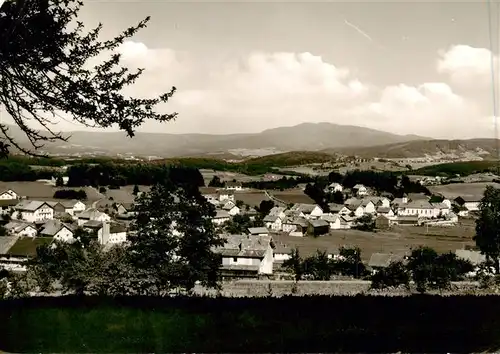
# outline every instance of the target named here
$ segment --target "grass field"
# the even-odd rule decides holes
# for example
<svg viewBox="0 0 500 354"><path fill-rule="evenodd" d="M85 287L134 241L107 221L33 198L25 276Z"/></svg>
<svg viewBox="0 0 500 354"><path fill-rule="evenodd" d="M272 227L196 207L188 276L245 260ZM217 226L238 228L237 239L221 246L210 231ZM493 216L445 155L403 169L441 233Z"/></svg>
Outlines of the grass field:
<svg viewBox="0 0 500 354"><path fill-rule="evenodd" d="M11 189L20 195L29 197L30 199L51 200L53 199L53 196L56 190L63 189L69 189L78 190L83 189L87 194L88 201L92 202L100 199L105 197L95 189L91 187L85 187L71 188L67 187L59 188L46 184L42 182L0 182L0 190L4 190Z"/></svg>
<svg viewBox="0 0 500 354"><path fill-rule="evenodd" d="M234 194L235 200L240 200L249 205L253 207L259 206L262 200L269 200L269 198L265 195L264 191L256 190L248 190L250 191L235 192Z"/></svg>
<svg viewBox="0 0 500 354"><path fill-rule="evenodd" d="M317 237L297 237L285 235L277 235L272 237L278 245L285 245L291 248L297 247L303 256L308 256L313 254L318 250L334 253L342 246L355 246L360 247L362 254L362 260L368 261L373 253L385 253L404 254L408 252L413 248L421 246L427 246L432 248L439 252L446 252L474 245L472 238L474 234L474 226L470 221L459 226L446 228L442 227L396 227L386 232L378 232L374 233L355 230L332 230L328 235Z"/></svg>
<svg viewBox="0 0 500 354"><path fill-rule="evenodd" d="M490 185L500 189L500 184L491 182L485 182L483 183L460 183L443 185L433 186L429 186L428 189L433 193L439 193L446 197L446 198L453 199L459 196L468 196L481 197L486 189L486 186Z"/></svg>
<svg viewBox="0 0 500 354"><path fill-rule="evenodd" d="M283 191L269 191L268 193L278 199L288 204L291 203L299 203L314 204L315 202L300 189L296 188L297 189L291 189Z"/></svg>
<svg viewBox="0 0 500 354"><path fill-rule="evenodd" d="M134 298L130 299L90 298L34 298L16 302L8 301L2 303L0 314L0 350L12 353L138 353L161 352L226 352L230 353L259 352L376 352L384 353L495 352L500 346L500 333L498 315L500 304L497 297L449 296L373 297L367 296L303 297L249 299L202 298L176 299Z"/></svg>

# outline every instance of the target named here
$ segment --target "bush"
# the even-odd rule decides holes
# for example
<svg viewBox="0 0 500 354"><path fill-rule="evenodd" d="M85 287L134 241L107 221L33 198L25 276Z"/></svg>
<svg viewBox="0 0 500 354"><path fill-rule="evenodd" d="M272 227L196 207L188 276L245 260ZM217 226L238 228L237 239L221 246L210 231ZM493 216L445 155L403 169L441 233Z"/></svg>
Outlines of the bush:
<svg viewBox="0 0 500 354"><path fill-rule="evenodd" d="M60 199L72 199L83 200L87 199L87 195L85 191L83 190L73 190L70 189L66 190L59 190L55 192L53 198Z"/></svg>

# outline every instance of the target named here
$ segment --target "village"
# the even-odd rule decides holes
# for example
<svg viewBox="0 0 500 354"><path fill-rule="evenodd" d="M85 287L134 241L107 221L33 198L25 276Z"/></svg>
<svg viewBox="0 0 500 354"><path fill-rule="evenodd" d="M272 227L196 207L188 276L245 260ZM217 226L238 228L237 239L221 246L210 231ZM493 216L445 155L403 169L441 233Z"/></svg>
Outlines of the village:
<svg viewBox="0 0 500 354"><path fill-rule="evenodd" d="M225 245L215 250L222 255L221 269L225 278L279 278L285 276L281 266L295 248L304 251L306 256L318 250L328 251L328 257L337 257L339 248L345 245L361 247L366 265L374 269L386 266L394 259L404 257L415 246L428 244L436 247L441 251L451 251L478 264L484 258L473 250L472 233L460 234L464 230L473 230L474 215L478 208L481 196L472 197L465 194L452 199L416 193L409 193L400 198L378 195L372 189L360 184L345 189L340 183L331 183L325 189L325 193L342 193L346 200L341 204L330 203L326 212L318 204L301 202L292 203L282 200L274 194L263 191L271 205L268 211L259 210L259 205L250 206L243 201L250 192L239 181L227 181L222 188L200 188L201 194L217 209L212 221L217 231L226 241ZM119 244L125 244L134 233L130 226L134 215L134 196L115 199L111 197L92 200L63 200L51 198L37 198L9 188L0 193L0 212L4 221L5 235L0 237L0 264L7 269L23 271L26 260L35 255L37 246L55 241L71 242L77 235L79 229L90 232L104 248ZM259 227L250 227L238 234L228 234L224 226L244 216L251 221L259 220ZM443 236L452 239L452 243L443 241ZM303 186L298 186L296 193L302 193ZM52 186L55 181L44 181ZM430 183L424 177L421 183Z"/></svg>

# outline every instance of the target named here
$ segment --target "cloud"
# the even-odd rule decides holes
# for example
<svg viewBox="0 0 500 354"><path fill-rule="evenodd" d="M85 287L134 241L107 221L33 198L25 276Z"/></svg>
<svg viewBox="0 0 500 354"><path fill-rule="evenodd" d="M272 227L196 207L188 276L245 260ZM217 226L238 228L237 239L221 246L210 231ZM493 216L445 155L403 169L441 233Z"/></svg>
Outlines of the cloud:
<svg viewBox="0 0 500 354"><path fill-rule="evenodd" d="M151 97L170 90L173 85L179 89L170 102L159 108L164 112L179 112L177 121L162 124L156 123L146 123L141 131L184 133L222 133L255 132L274 127L295 125L305 122L328 122L363 126L403 134L416 134L431 137L465 138L494 136L490 106L460 91L467 82L475 85L488 77L488 50L459 45L437 53L438 59L435 75L442 74L450 77L450 84L443 82L424 82L414 85L404 83L383 87L361 79L366 74L358 68L343 67L312 53L275 52L271 53L258 51L223 57L202 57L167 48L150 48L140 42L128 41L117 50L122 54L124 64L132 68L145 68L144 74L126 93L142 97ZM76 127L62 121L58 128L72 130Z"/></svg>
<svg viewBox="0 0 500 354"><path fill-rule="evenodd" d="M452 82L457 85L464 87L472 84L476 87L481 86L486 88L491 86L492 76L491 55L491 51L485 48L478 48L465 45L454 45L447 49L439 51L439 58L437 62L437 72L449 75ZM498 75L497 68L498 62L498 58L494 56L494 70L496 75Z"/></svg>

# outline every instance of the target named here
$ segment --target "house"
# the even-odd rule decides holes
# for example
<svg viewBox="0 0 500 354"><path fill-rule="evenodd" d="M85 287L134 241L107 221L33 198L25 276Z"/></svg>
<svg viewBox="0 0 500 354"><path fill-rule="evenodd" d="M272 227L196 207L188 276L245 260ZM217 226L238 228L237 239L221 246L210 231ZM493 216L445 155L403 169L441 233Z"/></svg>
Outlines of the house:
<svg viewBox="0 0 500 354"><path fill-rule="evenodd" d="M231 218L231 216L227 211L223 210L217 210L216 212L216 216L213 217L212 222L216 225L221 225L230 220Z"/></svg>
<svg viewBox="0 0 500 354"><path fill-rule="evenodd" d="M335 182L333 183L332 183L327 187L329 192L334 193L338 192L342 192L343 190L343 186L340 184Z"/></svg>
<svg viewBox="0 0 500 354"><path fill-rule="evenodd" d="M416 216L421 217L434 218L439 216L440 210L434 206L426 200L418 200L414 201L410 201L407 203L399 206L397 210L397 216Z"/></svg>
<svg viewBox="0 0 500 354"><path fill-rule="evenodd" d="M389 208L390 206L390 201L388 198L381 196L372 196L374 197L369 197L364 199L370 200L373 203L376 208L379 207L384 207Z"/></svg>
<svg viewBox="0 0 500 354"><path fill-rule="evenodd" d="M241 211L240 212L241 215L245 215L248 216L251 221L255 221L255 220L259 213L253 208L249 208Z"/></svg>
<svg viewBox="0 0 500 354"><path fill-rule="evenodd" d="M127 214L133 212L134 204L132 203L117 203L116 206L116 210L118 214ZM85 205L84 208L83 210L85 210Z"/></svg>
<svg viewBox="0 0 500 354"><path fill-rule="evenodd" d="M362 202L360 201L356 204L352 204L346 205L347 212L343 209L341 212L346 215L350 215L353 213L356 218L358 218L364 215L365 213L365 211L362 205Z"/></svg>
<svg viewBox="0 0 500 354"><path fill-rule="evenodd" d="M0 199L0 215L4 215L9 214L14 210L15 204L16 206L19 202L19 200L15 199Z"/></svg>
<svg viewBox="0 0 500 354"><path fill-rule="evenodd" d="M323 211L319 206L315 204L298 203L294 205L289 209L293 212L299 213L304 215L304 217L310 219L308 218L316 219L323 215Z"/></svg>
<svg viewBox="0 0 500 354"><path fill-rule="evenodd" d="M65 208L60 202L54 201L47 201L47 205L48 203L52 208L54 211L54 215L60 215L66 213Z"/></svg>
<svg viewBox="0 0 500 354"><path fill-rule="evenodd" d="M307 231L309 224L307 220L308 219L298 217L296 218L288 218L283 221L282 226L282 231L286 233L289 233L290 236L295 236L302 237Z"/></svg>
<svg viewBox="0 0 500 354"><path fill-rule="evenodd" d="M59 240L65 242L72 241L74 238L74 229L72 225L67 224L55 219L46 222L41 228L39 233L41 237L51 237L55 239L55 240Z"/></svg>
<svg viewBox="0 0 500 354"><path fill-rule="evenodd" d="M356 194L358 196L364 196L368 195L368 189L362 184L356 184L352 189Z"/></svg>
<svg viewBox="0 0 500 354"><path fill-rule="evenodd" d="M247 229L250 235L261 236L268 236L269 234L269 232L267 228L263 227L252 227Z"/></svg>
<svg viewBox="0 0 500 354"><path fill-rule="evenodd" d="M269 211L268 215L274 216L278 216L279 218L284 219L286 215L286 208L282 207L275 206Z"/></svg>
<svg viewBox="0 0 500 354"><path fill-rule="evenodd" d="M222 261L221 270L222 276L235 277L257 277L260 275L271 275L273 272L273 249L271 245L271 236L241 235L224 235L225 245L214 248L214 252L219 253L222 257Z"/></svg>
<svg viewBox="0 0 500 354"><path fill-rule="evenodd" d="M228 190L240 191L243 189L242 184L241 182L237 181L228 181L226 182L225 183L225 189Z"/></svg>
<svg viewBox="0 0 500 354"><path fill-rule="evenodd" d="M87 222L92 220L93 221L98 221L102 222L111 220L111 217L105 213L102 212L94 208L90 208L82 212L77 215L78 221L78 226L81 226Z"/></svg>
<svg viewBox="0 0 500 354"><path fill-rule="evenodd" d="M376 208L376 214L380 216L381 215L390 218L394 217L395 215L394 211L389 207L380 206Z"/></svg>
<svg viewBox="0 0 500 354"><path fill-rule="evenodd" d="M308 235L315 236L319 236L324 235L329 233L330 225L326 220L320 219L311 219L313 220L309 220L309 224L308 229L307 231Z"/></svg>
<svg viewBox="0 0 500 354"><path fill-rule="evenodd" d="M115 222L103 221L101 228L97 231L98 240L101 245L114 244L119 244L127 241L127 230L125 226L121 224Z"/></svg>
<svg viewBox="0 0 500 354"><path fill-rule="evenodd" d="M361 206L363 207L365 215L366 214L373 214L376 212L376 208L375 205L371 200L367 199L363 199L361 202Z"/></svg>
<svg viewBox="0 0 500 354"><path fill-rule="evenodd" d="M396 219L392 222L398 225L402 225L415 226L419 224L419 218L417 215L409 216L400 216L398 215Z"/></svg>
<svg viewBox="0 0 500 354"><path fill-rule="evenodd" d="M25 222L16 220L12 220L9 222L4 226L7 231L10 235L18 236L35 237L37 236L38 232L35 226L35 225Z"/></svg>
<svg viewBox="0 0 500 354"><path fill-rule="evenodd" d="M369 262L368 263L368 267L372 269L372 272L376 272L389 266L392 262L401 261L405 258L404 257L400 255L381 253L373 253L370 258Z"/></svg>
<svg viewBox="0 0 500 354"><path fill-rule="evenodd" d="M467 209L467 211L478 211L479 209L479 205L482 198L483 197L473 196L460 196L455 199L455 201L458 205Z"/></svg>
<svg viewBox="0 0 500 354"><path fill-rule="evenodd" d="M218 190L217 193L219 202L223 202L230 201L235 202L234 193L227 190Z"/></svg>
<svg viewBox="0 0 500 354"><path fill-rule="evenodd" d="M340 213L343 208L344 208L344 205L341 204L329 203L328 206L331 213L336 214Z"/></svg>
<svg viewBox="0 0 500 354"><path fill-rule="evenodd" d="M239 207L237 207L235 203L231 201L227 201L223 206L222 209L226 211L232 216L239 214L241 211Z"/></svg>
<svg viewBox="0 0 500 354"><path fill-rule="evenodd" d="M282 242L276 242L273 246L273 268L274 272L278 272L282 270L282 266L284 262L285 261L291 258L292 251L293 249L284 243Z"/></svg>
<svg viewBox="0 0 500 354"><path fill-rule="evenodd" d="M14 207L15 209L13 216L14 219L20 218L23 220L33 223L53 219L54 217L54 210L47 202L30 200L23 200Z"/></svg>
<svg viewBox="0 0 500 354"><path fill-rule="evenodd" d="M378 229L386 229L390 228L391 224L391 222L389 218L385 215L381 214L377 216L375 220L375 227Z"/></svg>
<svg viewBox="0 0 500 354"><path fill-rule="evenodd" d="M222 204L222 209L228 211L235 206L237 205L234 203L236 202L228 200L230 201L225 201L223 205Z"/></svg>
<svg viewBox="0 0 500 354"><path fill-rule="evenodd" d="M341 215L337 214L325 214L320 218L323 220L327 221L329 224L329 228L333 230L342 229L348 229L350 228L349 224L345 221Z"/></svg>
<svg viewBox="0 0 500 354"><path fill-rule="evenodd" d="M205 194L203 195L207 201L215 206L218 206L219 204L219 196L216 194Z"/></svg>
<svg viewBox="0 0 500 354"><path fill-rule="evenodd" d="M446 204L442 202L440 203L431 203L431 204L437 211L438 216L445 216L451 212L451 208Z"/></svg>
<svg viewBox="0 0 500 354"><path fill-rule="evenodd" d="M20 197L16 192L11 189L7 189L9 190L4 190L4 191L0 193L0 200L16 200L20 198Z"/></svg>
<svg viewBox="0 0 500 354"><path fill-rule="evenodd" d="M263 220L265 227L272 230L276 231L280 231L282 227L282 219L278 216L267 215Z"/></svg>

